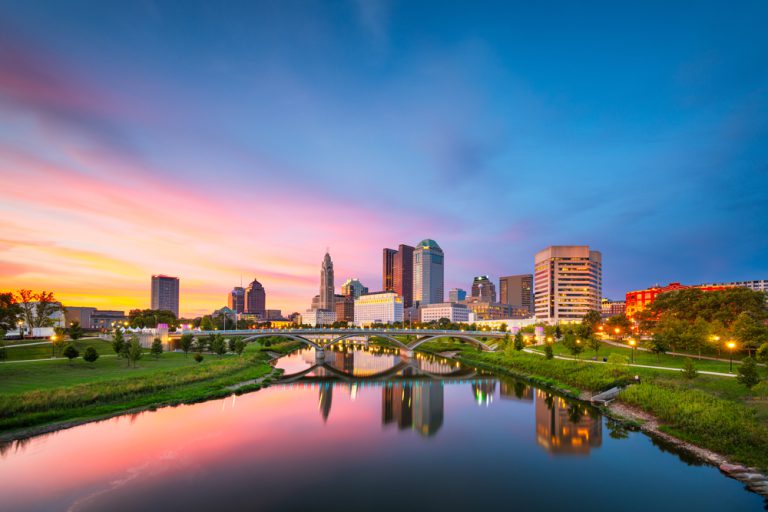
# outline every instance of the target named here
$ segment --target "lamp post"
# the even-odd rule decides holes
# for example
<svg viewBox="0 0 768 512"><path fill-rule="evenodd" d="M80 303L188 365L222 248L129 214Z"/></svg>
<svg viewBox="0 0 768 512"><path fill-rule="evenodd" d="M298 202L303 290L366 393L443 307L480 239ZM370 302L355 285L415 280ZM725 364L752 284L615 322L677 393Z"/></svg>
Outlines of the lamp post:
<svg viewBox="0 0 768 512"><path fill-rule="evenodd" d="M634 365L635 359L635 353L636 343L637 343L635 339L631 339L629 340L629 344L632 348L631 357L631 361Z"/></svg>
<svg viewBox="0 0 768 512"><path fill-rule="evenodd" d="M20 320L17 322L20 335L20 339L23 340L24 338L24 333L22 328L23 324L23 322L24 321Z"/></svg>
<svg viewBox="0 0 768 512"><path fill-rule="evenodd" d="M616 334L617 339L620 339L621 328L617 327L614 329L614 333Z"/></svg>
<svg viewBox="0 0 768 512"><path fill-rule="evenodd" d="M729 347L730 356L729 373L733 373L733 351L736 345L733 341L729 341L727 344L728 349Z"/></svg>
<svg viewBox="0 0 768 512"><path fill-rule="evenodd" d="M52 335L50 339L51 339L52 354L51 356L52 360L55 356L54 347L55 347L55 343L57 339L57 337L54 333L54 335Z"/></svg>

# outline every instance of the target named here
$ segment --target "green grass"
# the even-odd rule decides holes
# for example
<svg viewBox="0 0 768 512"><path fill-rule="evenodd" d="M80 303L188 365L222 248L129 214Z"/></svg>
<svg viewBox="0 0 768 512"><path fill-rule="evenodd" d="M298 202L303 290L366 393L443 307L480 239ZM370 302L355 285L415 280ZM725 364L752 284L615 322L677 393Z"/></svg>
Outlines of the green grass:
<svg viewBox="0 0 768 512"><path fill-rule="evenodd" d="M18 361L40 359L50 359L52 352L52 343L49 342L43 345L27 345L19 347L14 347L6 348L7 361ZM82 354L86 347L91 346L95 347L100 355L114 354L112 347L110 342L96 338L82 339L75 341L65 341L56 345L56 356L60 357L64 347L69 343L75 346ZM12 341L6 341L6 345L17 344Z"/></svg>
<svg viewBox="0 0 768 512"><path fill-rule="evenodd" d="M156 359L147 354L139 360L136 368L128 367L125 359L102 357L91 365L79 358L70 363L66 360L0 364L0 430L5 432L32 427L97 418L131 409L204 400L232 394L228 386L265 376L274 371L256 345L249 345L242 357L232 355L218 356L206 354L203 362L197 364L191 356L187 357L180 353L165 353Z"/></svg>
<svg viewBox="0 0 768 512"><path fill-rule="evenodd" d="M655 366L660 366L672 368L682 368L686 357L682 356L675 356L664 354L657 357L655 354L639 350L635 350L635 363L644 365ZM698 359L693 355L690 356L697 370L710 371L728 373L729 369L729 362L707 360L705 359ZM627 357L629 361L632 356L632 349L628 347L624 348L602 343L597 356L599 360L612 354L620 354ZM553 350L556 355L574 357L562 343L553 343ZM583 359L589 359L595 356L595 352L585 347L585 351L579 356ZM543 353L543 347L534 345L533 349Z"/></svg>

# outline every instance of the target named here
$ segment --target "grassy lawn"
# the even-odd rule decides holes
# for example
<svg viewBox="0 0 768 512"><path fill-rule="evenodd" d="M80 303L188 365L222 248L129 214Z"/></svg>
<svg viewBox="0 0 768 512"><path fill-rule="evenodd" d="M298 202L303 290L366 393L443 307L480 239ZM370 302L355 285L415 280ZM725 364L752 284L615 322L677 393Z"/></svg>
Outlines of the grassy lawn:
<svg viewBox="0 0 768 512"><path fill-rule="evenodd" d="M52 352L52 343L49 342L42 345L32 345L6 348L7 361L19 361L37 359L50 359ZM97 338L90 338L74 341L66 341L56 345L56 357L60 357L64 347L69 343L75 346L78 350L82 354L86 347L90 346L94 346L100 355L109 355L114 353L110 342ZM16 342L10 341L6 341L6 345L18 344ZM38 342L41 340L34 340Z"/></svg>
<svg viewBox="0 0 768 512"><path fill-rule="evenodd" d="M251 343L242 356L205 354L202 363L196 363L191 354L187 358L181 353L165 353L156 359L146 352L135 367L129 367L125 359L114 357L101 357L92 365L79 358L72 361L61 360L20 363L0 363L0 432L17 431L21 429L96 418L130 409L204 400L230 395L229 386L268 375L273 371L261 346ZM281 344L273 348L278 351L289 350L286 345Z"/></svg>
<svg viewBox="0 0 768 512"><path fill-rule="evenodd" d="M635 350L634 358L636 364L674 368L682 368L686 358L682 356L674 356L665 354L657 356L653 353L637 350ZM724 373L728 373L729 369L729 363L704 359L697 359L693 355L689 357L692 359L697 370L711 371ZM632 354L632 348L617 347L603 342L597 355L598 359L606 358L613 354L619 354L624 356L631 360ZM555 354L570 357L574 357L562 343L553 343L553 350ZM579 356L583 359L590 359L595 356L595 351L585 348L584 352ZM532 349L543 353L543 346L533 346ZM736 359L734 359L734 366L736 363Z"/></svg>

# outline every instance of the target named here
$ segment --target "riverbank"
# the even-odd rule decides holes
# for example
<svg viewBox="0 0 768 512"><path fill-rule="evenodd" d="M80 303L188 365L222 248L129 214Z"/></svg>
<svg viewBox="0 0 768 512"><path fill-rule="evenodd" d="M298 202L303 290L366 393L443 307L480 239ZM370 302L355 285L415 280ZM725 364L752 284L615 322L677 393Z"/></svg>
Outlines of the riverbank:
<svg viewBox="0 0 768 512"><path fill-rule="evenodd" d="M650 434L689 453L702 461L719 467L729 476L742 480L756 492L768 497L768 487L764 476L768 467L768 423L758 410L745 404L745 393L733 379L711 376L700 376L692 382L673 372L663 372L633 367L630 374L626 366L587 364L583 362L557 359L547 360L540 356L517 351L486 353L466 345L441 343L423 347L425 351L445 354L453 351L454 358L462 363L521 378L535 385L546 387L572 398L586 401L597 392L616 386L628 385L637 374L643 384L628 386L610 406L602 409L608 416L635 425Z"/></svg>
<svg viewBox="0 0 768 512"><path fill-rule="evenodd" d="M157 358L146 356L140 360L138 368L129 368L124 360L111 359L97 361L93 366L79 359L73 362L55 361L41 366L37 363L0 365L0 382L4 383L0 395L0 442L21 439L123 414L219 398L233 394L232 387L244 382L248 384L235 392L252 391L266 385L280 374L269 364L275 355L281 355L295 349L295 343L284 343L265 348L250 344L243 356L230 355L220 356L205 354L203 362L197 364L192 357L177 353L166 353Z"/></svg>

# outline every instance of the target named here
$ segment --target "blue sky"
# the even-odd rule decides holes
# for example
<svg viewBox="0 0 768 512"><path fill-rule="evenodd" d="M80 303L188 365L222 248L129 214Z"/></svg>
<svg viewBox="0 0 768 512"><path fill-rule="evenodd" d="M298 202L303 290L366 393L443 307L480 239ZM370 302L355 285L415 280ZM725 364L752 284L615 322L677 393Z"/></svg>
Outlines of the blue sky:
<svg viewBox="0 0 768 512"><path fill-rule="evenodd" d="M432 237L446 250L446 286L470 287L473 274L497 276L533 271L533 253L549 245L588 244L603 252L605 296L619 298L628 290L671 281L689 283L768 278L768 43L766 2L637 2L397 2L363 0L326 2L0 2L0 167L4 180L28 189L53 170L34 167L41 160L69 173L71 187L113 197L124 210L91 204L87 197L46 201L19 193L6 207L14 221L4 224L6 280L21 283L42 279L57 268L41 253L31 259L49 270L31 271L29 254L17 248L50 244L112 259L125 287L144 294L146 272L181 273L200 303L239 282L239 273L265 276L280 308L298 308L311 298L325 247L330 246L339 277L358 276L372 289L380 286L380 248ZM84 268L67 276L61 286L82 301L95 292L97 279ZM137 204L173 199L175 210L127 221L134 204L122 204L126 187ZM21 234L22 225L64 215L79 228ZM110 237L119 222L133 234L131 248L116 248ZM95 225L103 217L113 216L113 226ZM283 283L288 275L301 275L299 282Z"/></svg>

